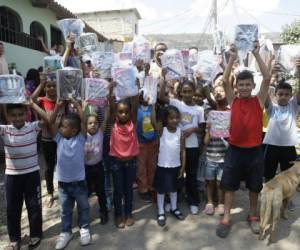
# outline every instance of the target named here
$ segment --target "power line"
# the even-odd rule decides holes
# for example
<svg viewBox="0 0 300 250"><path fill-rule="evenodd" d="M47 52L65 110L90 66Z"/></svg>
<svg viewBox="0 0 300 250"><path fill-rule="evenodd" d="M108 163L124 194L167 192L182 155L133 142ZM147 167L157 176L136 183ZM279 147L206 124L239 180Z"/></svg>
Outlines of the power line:
<svg viewBox="0 0 300 250"><path fill-rule="evenodd" d="M290 16L293 16L300 17L300 14L288 13L279 12L263 11L255 10L251 9L247 9L247 11L252 12L262 13L266 14L275 15Z"/></svg>

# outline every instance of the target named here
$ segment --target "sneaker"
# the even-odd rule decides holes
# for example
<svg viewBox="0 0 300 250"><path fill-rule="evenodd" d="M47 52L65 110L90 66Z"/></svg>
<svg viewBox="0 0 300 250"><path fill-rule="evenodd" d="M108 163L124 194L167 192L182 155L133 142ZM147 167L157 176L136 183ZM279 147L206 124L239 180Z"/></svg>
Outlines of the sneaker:
<svg viewBox="0 0 300 250"><path fill-rule="evenodd" d="M231 228L231 224L230 222L220 221L216 230L216 235L221 238L226 238L230 232Z"/></svg>
<svg viewBox="0 0 300 250"><path fill-rule="evenodd" d="M215 213L218 215L223 216L225 211L224 210L224 205L223 204L219 204L215 210Z"/></svg>
<svg viewBox="0 0 300 250"><path fill-rule="evenodd" d="M66 232L61 232L56 242L56 244L55 249L57 250L64 249L68 244L72 238L74 236L70 233Z"/></svg>
<svg viewBox="0 0 300 250"><path fill-rule="evenodd" d="M90 244L91 240L90 230L87 228L81 228L80 231L80 242L82 246L84 246Z"/></svg>
<svg viewBox="0 0 300 250"><path fill-rule="evenodd" d="M252 216L248 215L247 220L251 230L254 234L259 234L260 232L260 224L259 217L255 216Z"/></svg>
<svg viewBox="0 0 300 250"><path fill-rule="evenodd" d="M195 215L199 213L199 209L198 206L192 205L191 204L190 209L191 214Z"/></svg>
<svg viewBox="0 0 300 250"><path fill-rule="evenodd" d="M214 213L214 205L210 203L209 203L207 204L206 205L204 211L205 214L208 215L213 215Z"/></svg>

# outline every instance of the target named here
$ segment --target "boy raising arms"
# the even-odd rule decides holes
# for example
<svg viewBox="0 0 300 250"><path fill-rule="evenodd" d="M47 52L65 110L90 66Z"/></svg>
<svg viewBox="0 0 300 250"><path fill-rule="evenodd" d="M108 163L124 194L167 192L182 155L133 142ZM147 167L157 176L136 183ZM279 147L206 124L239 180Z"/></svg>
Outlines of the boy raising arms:
<svg viewBox="0 0 300 250"><path fill-rule="evenodd" d="M258 195L262 188L263 179L264 163L263 155L261 147L262 139L262 118L263 110L268 94L270 79L269 71L259 54L259 44L257 41L252 52L258 64L263 77L261 86L257 96L251 96L251 92L255 87L253 76L251 72L245 70L239 73L236 78L236 82L237 96L235 96L232 86L229 80L230 75L234 62L237 57L237 52L234 46L231 47L229 61L224 73L224 86L228 103L231 107L231 122L229 142L229 147L225 159L225 165L223 170L223 174L220 186L225 192L225 210L223 219L220 222L216 230L217 236L224 238L228 236L231 226L230 217L230 213L234 200L234 192L238 190L242 179L246 181L246 186L249 190L250 210L247 220L253 233L259 234L259 219L257 215L257 207Z"/></svg>

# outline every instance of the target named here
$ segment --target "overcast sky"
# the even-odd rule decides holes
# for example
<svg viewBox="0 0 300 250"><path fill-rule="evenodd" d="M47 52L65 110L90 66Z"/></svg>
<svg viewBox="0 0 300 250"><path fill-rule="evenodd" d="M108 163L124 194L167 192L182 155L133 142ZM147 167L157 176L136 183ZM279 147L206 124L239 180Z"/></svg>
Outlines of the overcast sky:
<svg viewBox="0 0 300 250"><path fill-rule="evenodd" d="M142 17L139 24L139 29L141 34L158 33L172 34L173 33L201 33L204 31L212 31L211 26L205 25L209 11L211 6L212 0L55 0L73 12L86 12L102 10L129 8L137 8ZM221 30L228 34L232 33L234 25L241 23L254 23L258 24L261 32L280 32L283 25L291 22L296 19L300 19L300 0L218 0L218 23Z"/></svg>

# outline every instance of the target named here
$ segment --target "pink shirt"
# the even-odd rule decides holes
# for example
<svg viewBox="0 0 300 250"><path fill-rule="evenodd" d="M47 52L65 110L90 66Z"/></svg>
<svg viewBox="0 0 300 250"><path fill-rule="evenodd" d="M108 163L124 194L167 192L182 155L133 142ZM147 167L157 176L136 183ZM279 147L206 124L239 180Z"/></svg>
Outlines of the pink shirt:
<svg viewBox="0 0 300 250"><path fill-rule="evenodd" d="M116 157L120 159L124 159L134 157L138 155L139 153L139 146L137 137L135 127L132 121L131 121L123 125L117 122L116 121L112 129L110 141L110 150L109 155L112 156Z"/></svg>

